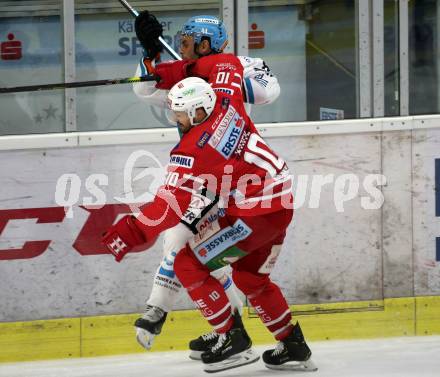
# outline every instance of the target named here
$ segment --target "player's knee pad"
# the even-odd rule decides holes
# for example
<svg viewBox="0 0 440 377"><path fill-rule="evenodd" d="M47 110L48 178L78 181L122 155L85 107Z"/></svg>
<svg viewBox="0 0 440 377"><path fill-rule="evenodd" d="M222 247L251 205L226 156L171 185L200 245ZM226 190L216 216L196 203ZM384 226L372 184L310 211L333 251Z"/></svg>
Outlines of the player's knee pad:
<svg viewBox="0 0 440 377"><path fill-rule="evenodd" d="M257 295L265 289L267 285L271 283L269 275L264 274L252 273L247 271L239 270L233 270L232 277L235 284L246 296L252 296Z"/></svg>
<svg viewBox="0 0 440 377"><path fill-rule="evenodd" d="M180 251L177 255L175 259L174 266L174 271L179 280L184 287L187 288L201 282L205 281L210 275L209 270L198 261L194 256L191 250L185 248Z"/></svg>

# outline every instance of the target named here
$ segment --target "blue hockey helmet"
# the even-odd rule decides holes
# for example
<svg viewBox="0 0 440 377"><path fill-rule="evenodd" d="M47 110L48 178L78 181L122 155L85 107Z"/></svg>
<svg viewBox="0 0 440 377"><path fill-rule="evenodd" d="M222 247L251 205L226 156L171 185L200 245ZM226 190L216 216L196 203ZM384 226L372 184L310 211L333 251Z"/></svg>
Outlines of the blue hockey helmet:
<svg viewBox="0 0 440 377"><path fill-rule="evenodd" d="M208 37L210 41L211 49L216 52L221 52L225 48L228 37L226 29L222 21L221 21L216 17L209 15L202 15L198 16L192 17L186 21L181 30L181 35L188 35L193 37L196 44L200 44L203 37Z"/></svg>

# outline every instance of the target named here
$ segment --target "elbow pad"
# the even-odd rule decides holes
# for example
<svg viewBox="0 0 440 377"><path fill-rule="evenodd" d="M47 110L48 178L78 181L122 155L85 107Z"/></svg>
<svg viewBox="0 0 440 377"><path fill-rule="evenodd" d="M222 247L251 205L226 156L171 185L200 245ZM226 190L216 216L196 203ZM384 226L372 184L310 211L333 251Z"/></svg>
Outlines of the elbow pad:
<svg viewBox="0 0 440 377"><path fill-rule="evenodd" d="M243 89L244 89L245 102L258 105L269 104L275 101L278 97L280 93L280 87L277 79L270 70L263 60L259 58L239 57L244 69Z"/></svg>

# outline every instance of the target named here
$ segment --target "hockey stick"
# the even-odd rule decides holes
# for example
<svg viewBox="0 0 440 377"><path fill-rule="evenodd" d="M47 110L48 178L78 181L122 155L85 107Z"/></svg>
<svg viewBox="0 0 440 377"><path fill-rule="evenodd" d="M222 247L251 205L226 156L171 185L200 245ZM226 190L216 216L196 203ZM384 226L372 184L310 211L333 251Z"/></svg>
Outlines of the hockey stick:
<svg viewBox="0 0 440 377"><path fill-rule="evenodd" d="M117 79L113 79L89 81L79 82L50 84L14 87L0 88L0 94L15 93L21 92L51 90L60 89L76 88L92 86L101 86L117 84L133 83L147 81L155 81L156 78L149 76L144 76L142 77L136 77ZM176 60L183 60L162 37L159 37L159 41L170 55ZM120 3L127 9L129 13L136 17L139 13L125 0L119 0Z"/></svg>
<svg viewBox="0 0 440 377"><path fill-rule="evenodd" d="M50 84L38 85L25 86L13 87L0 88L0 94L12 93L34 91L38 91L59 89L76 88L94 86L101 86L119 84L134 83L138 82L151 81L156 81L156 78L152 76L144 76L140 77L136 77L115 79L111 79L79 82L63 83Z"/></svg>
<svg viewBox="0 0 440 377"><path fill-rule="evenodd" d="M182 59L178 53L160 36L158 37L159 41L168 53L176 60L182 60ZM120 3L127 9L129 13L136 17L139 15L139 12L134 9L126 0L119 0Z"/></svg>

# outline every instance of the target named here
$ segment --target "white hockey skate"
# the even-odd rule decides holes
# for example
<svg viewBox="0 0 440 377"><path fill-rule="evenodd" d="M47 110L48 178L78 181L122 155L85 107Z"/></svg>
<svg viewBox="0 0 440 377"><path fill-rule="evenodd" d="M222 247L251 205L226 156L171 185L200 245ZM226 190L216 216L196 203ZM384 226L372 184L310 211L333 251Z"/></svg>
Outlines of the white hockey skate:
<svg viewBox="0 0 440 377"><path fill-rule="evenodd" d="M147 350L151 350L154 341L155 335L144 329L136 327L136 339L139 344L144 348Z"/></svg>
<svg viewBox="0 0 440 377"><path fill-rule="evenodd" d="M163 325L168 314L158 307L147 305L146 310L142 317L137 319L134 325L136 329L136 338L139 344L146 349L150 350L153 344L155 336L160 334Z"/></svg>

